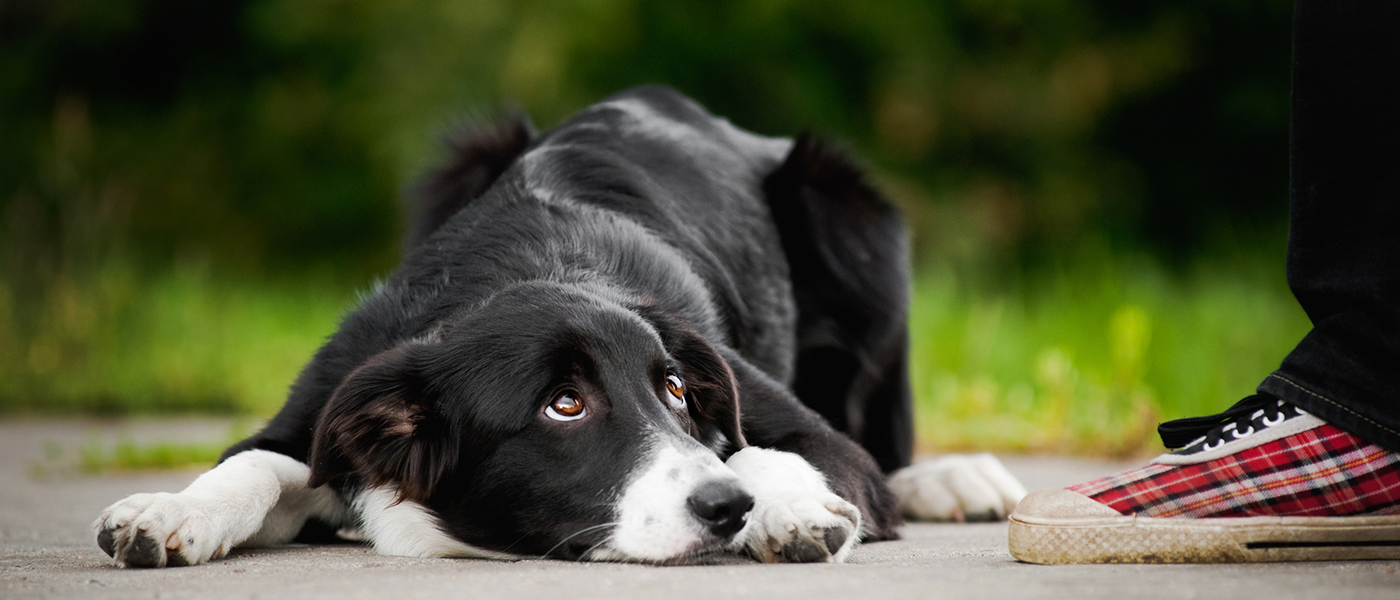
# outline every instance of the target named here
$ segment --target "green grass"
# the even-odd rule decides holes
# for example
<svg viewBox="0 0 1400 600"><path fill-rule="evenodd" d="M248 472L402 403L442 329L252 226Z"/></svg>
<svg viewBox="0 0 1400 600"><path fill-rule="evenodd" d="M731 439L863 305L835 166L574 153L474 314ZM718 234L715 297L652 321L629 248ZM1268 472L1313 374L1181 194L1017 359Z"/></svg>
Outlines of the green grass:
<svg viewBox="0 0 1400 600"><path fill-rule="evenodd" d="M229 443L207 444L185 444L162 442L140 444L128 438L121 440L113 449L97 445L84 446L79 457L78 466L83 473L96 474L117 471L161 470L194 467L212 467Z"/></svg>
<svg viewBox="0 0 1400 600"><path fill-rule="evenodd" d="M1168 275L1148 260L1101 256L1065 263L1076 266L1039 274L1000 291L970 284L950 268L929 267L917 275L911 320L912 364L920 445L927 450L991 449L1123 455L1156 450L1155 425L1159 420L1217 412L1249 393L1308 329L1307 320L1284 286L1281 262L1241 260ZM39 301L21 305L13 288L0 283L0 412L11 414L148 414L208 412L267 417L281 405L290 382L354 300L353 287L324 278L274 281L223 280L193 267L149 275L117 267L85 279L57 279L42 290ZM198 449L132 445L105 460L112 464L162 464L184 454L210 461L214 447Z"/></svg>
<svg viewBox="0 0 1400 600"><path fill-rule="evenodd" d="M223 280L195 267L145 276L127 268L112 268L85 279L58 279L43 288L41 297L22 309L0 281L0 410L10 413L70 414L156 414L176 412L269 415L281 405L292 380L354 300L355 289L316 278L275 281Z"/></svg>
<svg viewBox="0 0 1400 600"><path fill-rule="evenodd" d="M200 468L205 469L212 467L227 447L247 437L252 430L244 419L238 419L230 426L228 435L220 439L201 442L138 441L129 433L124 434L113 443L97 435L92 435L78 448L66 448L57 442L49 440L44 443L44 459L30 463L28 472L32 478L41 480L76 475L95 475L108 473Z"/></svg>
<svg viewBox="0 0 1400 600"><path fill-rule="evenodd" d="M1050 275L1044 275L1009 292L987 293L966 286L951 270L929 269L918 278L911 317L912 367L920 445L931 450L990 449L1128 455L1161 450L1154 426L1161 420L1216 413L1249 394L1311 327L1284 284L1282 262L1241 260L1222 266L1202 266L1184 275L1168 275L1147 260L1098 258Z"/></svg>

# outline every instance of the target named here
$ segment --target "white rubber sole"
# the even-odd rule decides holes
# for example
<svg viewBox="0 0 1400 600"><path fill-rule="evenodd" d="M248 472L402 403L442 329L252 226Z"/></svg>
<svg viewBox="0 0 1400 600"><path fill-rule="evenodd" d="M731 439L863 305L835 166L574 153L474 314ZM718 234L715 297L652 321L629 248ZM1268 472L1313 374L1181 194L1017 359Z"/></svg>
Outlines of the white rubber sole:
<svg viewBox="0 0 1400 600"><path fill-rule="evenodd" d="M1400 559L1400 516L1310 517L1180 518L1155 518L1124 516L1077 493L1062 489L1037 491L1027 496L1009 519L1009 546L1012 556L1021 561L1042 564L1125 563L1185 563Z"/></svg>

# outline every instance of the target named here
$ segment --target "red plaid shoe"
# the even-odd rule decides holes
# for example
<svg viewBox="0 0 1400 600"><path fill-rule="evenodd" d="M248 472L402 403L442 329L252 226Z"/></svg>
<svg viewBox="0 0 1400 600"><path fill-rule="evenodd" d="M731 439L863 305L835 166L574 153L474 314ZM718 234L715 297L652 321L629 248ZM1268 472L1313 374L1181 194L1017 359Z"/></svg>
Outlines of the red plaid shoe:
<svg viewBox="0 0 1400 600"><path fill-rule="evenodd" d="M1256 394L1219 415L1168 422L1160 428L1165 445L1183 448L1159 457L1146 466L1064 489L1044 490L1027 495L1010 517L1009 544L1012 555L1022 561L1046 564L1124 562L1237 562L1400 558L1400 455L1366 442L1274 397Z"/></svg>

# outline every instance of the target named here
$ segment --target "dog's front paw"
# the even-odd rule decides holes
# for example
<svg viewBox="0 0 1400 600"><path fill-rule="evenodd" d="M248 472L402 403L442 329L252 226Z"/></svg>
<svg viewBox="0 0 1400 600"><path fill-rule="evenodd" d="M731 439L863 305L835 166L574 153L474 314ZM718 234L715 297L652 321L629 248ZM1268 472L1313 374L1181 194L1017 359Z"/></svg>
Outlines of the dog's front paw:
<svg viewBox="0 0 1400 600"><path fill-rule="evenodd" d="M975 455L948 455L912 465L898 471L889 478L889 486L899 499L899 507L903 516L912 520L947 521L994 521L1004 519L1026 494L1026 490L993 455L984 453Z"/></svg>
<svg viewBox="0 0 1400 600"><path fill-rule="evenodd" d="M843 562L858 541L862 517L858 508L830 491L823 476L801 457L792 453L749 447L733 455L727 463L740 477L755 502L744 529L737 534L733 545L735 550L744 551L765 562Z"/></svg>
<svg viewBox="0 0 1400 600"><path fill-rule="evenodd" d="M180 494L157 493L133 495L108 507L94 523L99 547L121 567L157 567L195 565L225 555L231 545L213 525L202 501Z"/></svg>
<svg viewBox="0 0 1400 600"><path fill-rule="evenodd" d="M736 543L743 546L744 550L763 562L843 562L859 537L860 511L852 504L833 494L828 494L795 495L758 501L749 517L749 523L739 535Z"/></svg>

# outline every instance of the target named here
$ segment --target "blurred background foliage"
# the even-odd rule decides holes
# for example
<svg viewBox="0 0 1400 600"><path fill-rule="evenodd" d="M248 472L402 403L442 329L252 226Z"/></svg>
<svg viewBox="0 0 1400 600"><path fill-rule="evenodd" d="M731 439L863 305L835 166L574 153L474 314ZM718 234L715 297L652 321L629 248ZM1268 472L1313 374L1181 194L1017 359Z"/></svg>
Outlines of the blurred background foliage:
<svg viewBox="0 0 1400 600"><path fill-rule="evenodd" d="M268 415L280 405L289 381L361 290L398 261L399 192L443 156L438 134L521 107L543 128L617 90L641 83L671 84L742 127L777 136L810 129L847 143L904 210L916 236L914 371L923 446L1074 450L1122 454L1153 447L1152 426L1159 419L1216 411L1251 391L1309 326L1283 285L1291 3L1281 0L1140 1L998 0L863 3L817 0L671 1L339 0L0 0L0 412L110 414L195 411Z"/></svg>

